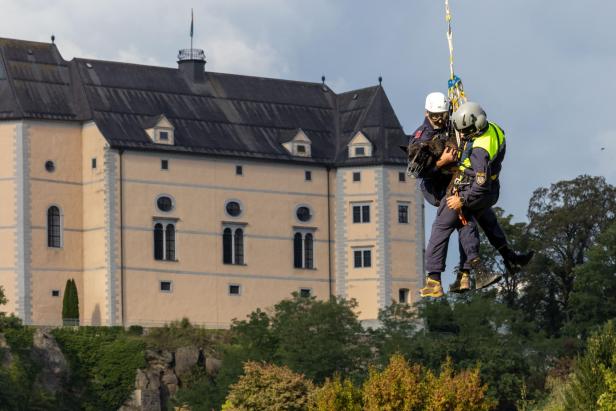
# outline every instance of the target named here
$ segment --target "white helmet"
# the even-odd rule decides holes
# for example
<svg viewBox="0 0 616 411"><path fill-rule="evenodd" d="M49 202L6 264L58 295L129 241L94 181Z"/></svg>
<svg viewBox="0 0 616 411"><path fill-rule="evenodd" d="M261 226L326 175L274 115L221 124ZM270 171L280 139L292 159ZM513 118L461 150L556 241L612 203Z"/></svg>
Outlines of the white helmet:
<svg viewBox="0 0 616 411"><path fill-rule="evenodd" d="M427 95L425 104L425 108L428 112L435 113L441 113L449 111L449 100L443 93L439 92L433 92Z"/></svg>

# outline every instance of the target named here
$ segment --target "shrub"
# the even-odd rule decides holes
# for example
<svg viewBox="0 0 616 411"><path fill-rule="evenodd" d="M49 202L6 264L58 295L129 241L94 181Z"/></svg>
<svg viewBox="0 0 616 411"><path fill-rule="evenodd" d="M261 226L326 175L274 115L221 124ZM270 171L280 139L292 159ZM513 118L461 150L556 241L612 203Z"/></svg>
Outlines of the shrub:
<svg viewBox="0 0 616 411"><path fill-rule="evenodd" d="M337 374L331 379L327 379L322 387L318 388L314 391L313 398L310 409L313 411L328 411L332 410L341 411L362 411L362 395L361 390L355 387L350 379L343 379Z"/></svg>
<svg viewBox="0 0 616 411"><path fill-rule="evenodd" d="M296 411L304 410L308 407L311 394L314 389L312 382L303 376L292 371L286 366L282 367L249 361L244 366L244 374L237 383L233 384L223 408L226 411L253 410L281 410Z"/></svg>

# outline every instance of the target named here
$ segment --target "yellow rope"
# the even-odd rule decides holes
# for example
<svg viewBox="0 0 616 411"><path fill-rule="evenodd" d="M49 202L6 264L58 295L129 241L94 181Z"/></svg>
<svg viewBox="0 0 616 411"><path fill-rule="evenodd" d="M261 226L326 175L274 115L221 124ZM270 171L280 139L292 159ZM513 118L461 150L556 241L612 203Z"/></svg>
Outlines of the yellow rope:
<svg viewBox="0 0 616 411"><path fill-rule="evenodd" d="M448 84L448 96L451 102L453 111L455 112L461 104L465 103L467 100L461 79L455 75L454 66L454 50L453 43L452 20L452 16L449 4L449 0L445 0L446 21L448 25L447 37L449 49L450 77Z"/></svg>

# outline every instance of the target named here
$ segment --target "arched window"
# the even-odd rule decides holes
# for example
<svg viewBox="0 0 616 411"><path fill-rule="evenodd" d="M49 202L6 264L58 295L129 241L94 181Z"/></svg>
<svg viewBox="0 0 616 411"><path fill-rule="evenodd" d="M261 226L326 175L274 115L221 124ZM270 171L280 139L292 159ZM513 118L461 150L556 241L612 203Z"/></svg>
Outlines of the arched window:
<svg viewBox="0 0 616 411"><path fill-rule="evenodd" d="M223 263L228 264L233 264L232 253L232 232L231 228L225 228L223 232Z"/></svg>
<svg viewBox="0 0 616 411"><path fill-rule="evenodd" d="M168 224L166 228L166 233L165 238L166 244L166 260L172 261L175 260L175 228L173 224Z"/></svg>
<svg viewBox="0 0 616 411"><path fill-rule="evenodd" d="M244 257L243 234L243 230L239 228L235 230L234 238L235 264L243 264L244 262Z"/></svg>
<svg viewBox="0 0 616 411"><path fill-rule="evenodd" d="M49 247L59 248L62 247L62 237L61 218L60 209L56 206L50 206L47 211L47 224L48 246Z"/></svg>
<svg viewBox="0 0 616 411"><path fill-rule="evenodd" d="M163 226L160 222L154 225L154 256L155 260L163 260L164 252Z"/></svg>
<svg viewBox="0 0 616 411"><path fill-rule="evenodd" d="M294 267L297 268L302 268L302 237L301 233L296 233L294 236Z"/></svg>
<svg viewBox="0 0 616 411"><path fill-rule="evenodd" d="M313 269L313 235L309 233L305 235L304 246L305 255L304 264L305 268Z"/></svg>
<svg viewBox="0 0 616 411"><path fill-rule="evenodd" d="M244 265L244 233L242 228L235 227L225 227L223 230L223 263L228 264L233 264Z"/></svg>
<svg viewBox="0 0 616 411"><path fill-rule="evenodd" d="M314 269L314 236L312 232L306 232L306 230L300 230L294 234L293 240L294 262L294 267L297 268Z"/></svg>

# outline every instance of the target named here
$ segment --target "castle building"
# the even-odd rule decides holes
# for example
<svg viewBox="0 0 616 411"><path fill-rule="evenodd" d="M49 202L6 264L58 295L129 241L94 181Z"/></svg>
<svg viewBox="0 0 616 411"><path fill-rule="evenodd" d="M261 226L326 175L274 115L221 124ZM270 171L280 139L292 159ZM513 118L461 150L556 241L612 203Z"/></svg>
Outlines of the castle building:
<svg viewBox="0 0 616 411"><path fill-rule="evenodd" d="M75 279L78 291L81 324L154 326L185 317L197 324L223 328L259 307L267 308L295 292L325 300L331 295L357 299L360 319L375 320L379 310L394 301L413 302L422 283L424 231L423 201L415 180L405 175L405 154L398 148L408 140L381 85L336 94L324 83L312 83L207 72L202 50L181 50L177 69L77 58L65 62L54 44L0 38L0 283L9 301L3 310L17 314L26 324L61 325L62 298L67 279Z"/></svg>

